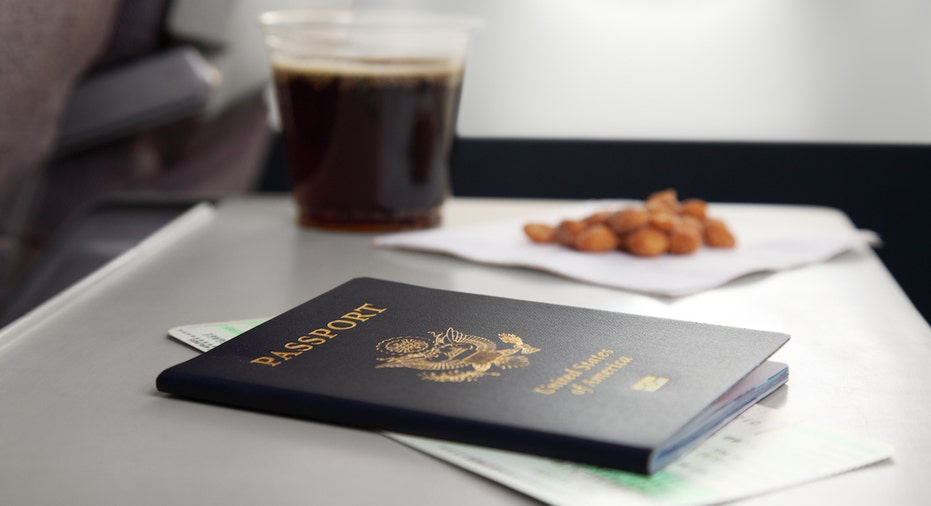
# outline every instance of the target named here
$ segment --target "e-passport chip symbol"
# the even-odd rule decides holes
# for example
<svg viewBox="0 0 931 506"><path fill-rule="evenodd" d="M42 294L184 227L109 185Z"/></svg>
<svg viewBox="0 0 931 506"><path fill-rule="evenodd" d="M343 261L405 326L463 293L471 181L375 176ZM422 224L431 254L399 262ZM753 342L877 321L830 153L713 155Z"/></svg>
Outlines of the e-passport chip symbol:
<svg viewBox="0 0 931 506"><path fill-rule="evenodd" d="M668 382L670 378L664 377L660 377L651 375L647 375L642 378L632 385L630 389L637 391L654 392L660 388Z"/></svg>

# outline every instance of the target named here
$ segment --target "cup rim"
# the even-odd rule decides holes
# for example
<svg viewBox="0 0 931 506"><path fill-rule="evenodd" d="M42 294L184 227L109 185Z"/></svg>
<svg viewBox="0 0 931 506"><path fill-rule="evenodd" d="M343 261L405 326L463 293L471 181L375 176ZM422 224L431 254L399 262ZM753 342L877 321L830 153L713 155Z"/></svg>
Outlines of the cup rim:
<svg viewBox="0 0 931 506"><path fill-rule="evenodd" d="M484 23L480 18L461 14L444 13L424 10L363 8L320 7L316 8L282 9L263 12L258 16L259 23L264 29L279 30L303 30L313 28L356 28L376 30L382 29L387 30L448 30L455 29L467 31L481 28Z"/></svg>

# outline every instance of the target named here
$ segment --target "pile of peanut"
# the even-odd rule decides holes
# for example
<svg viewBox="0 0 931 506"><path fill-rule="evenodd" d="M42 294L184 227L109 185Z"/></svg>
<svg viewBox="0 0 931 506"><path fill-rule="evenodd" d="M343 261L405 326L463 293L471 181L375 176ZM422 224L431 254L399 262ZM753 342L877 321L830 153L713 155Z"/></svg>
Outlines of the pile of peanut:
<svg viewBox="0 0 931 506"><path fill-rule="evenodd" d="M534 243L555 243L585 252L599 252L619 250L639 256L649 257L667 254L683 255L693 253L703 245L718 248L733 248L736 243L735 237L723 221L707 215L708 203L700 199L687 199L680 202L674 188L652 193L641 205L630 206L616 211L601 211L579 220L565 219L556 226L540 223L529 223L524 226L525 233Z"/></svg>

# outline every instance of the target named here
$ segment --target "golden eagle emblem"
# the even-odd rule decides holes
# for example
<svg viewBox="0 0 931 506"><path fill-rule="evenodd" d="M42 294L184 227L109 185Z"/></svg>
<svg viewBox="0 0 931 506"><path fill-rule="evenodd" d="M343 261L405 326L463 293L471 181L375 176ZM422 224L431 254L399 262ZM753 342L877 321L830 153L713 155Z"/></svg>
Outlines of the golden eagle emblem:
<svg viewBox="0 0 931 506"><path fill-rule="evenodd" d="M466 334L450 327L444 332L429 331L433 339L417 336L399 336L382 340L375 346L383 356L376 359L381 362L376 368L409 368L422 371L418 375L421 379L438 382L464 382L473 381L484 376L499 376L497 369L504 370L528 366L530 360L525 356L540 350L524 343L521 338L513 334L503 333L498 335L500 342L511 345L502 349L493 340L480 336Z"/></svg>

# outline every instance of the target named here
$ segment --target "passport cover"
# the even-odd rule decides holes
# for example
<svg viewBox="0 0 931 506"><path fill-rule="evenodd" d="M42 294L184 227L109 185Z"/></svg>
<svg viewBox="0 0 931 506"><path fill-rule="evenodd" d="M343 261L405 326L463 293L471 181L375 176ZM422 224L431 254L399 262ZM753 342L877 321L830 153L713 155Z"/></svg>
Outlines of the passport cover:
<svg viewBox="0 0 931 506"><path fill-rule="evenodd" d="M345 425L439 438L644 473L654 472L786 381L786 368L765 360L790 338L783 334L434 289L370 278L357 278L286 312L197 357L163 371L156 380L158 390L191 399Z"/></svg>

